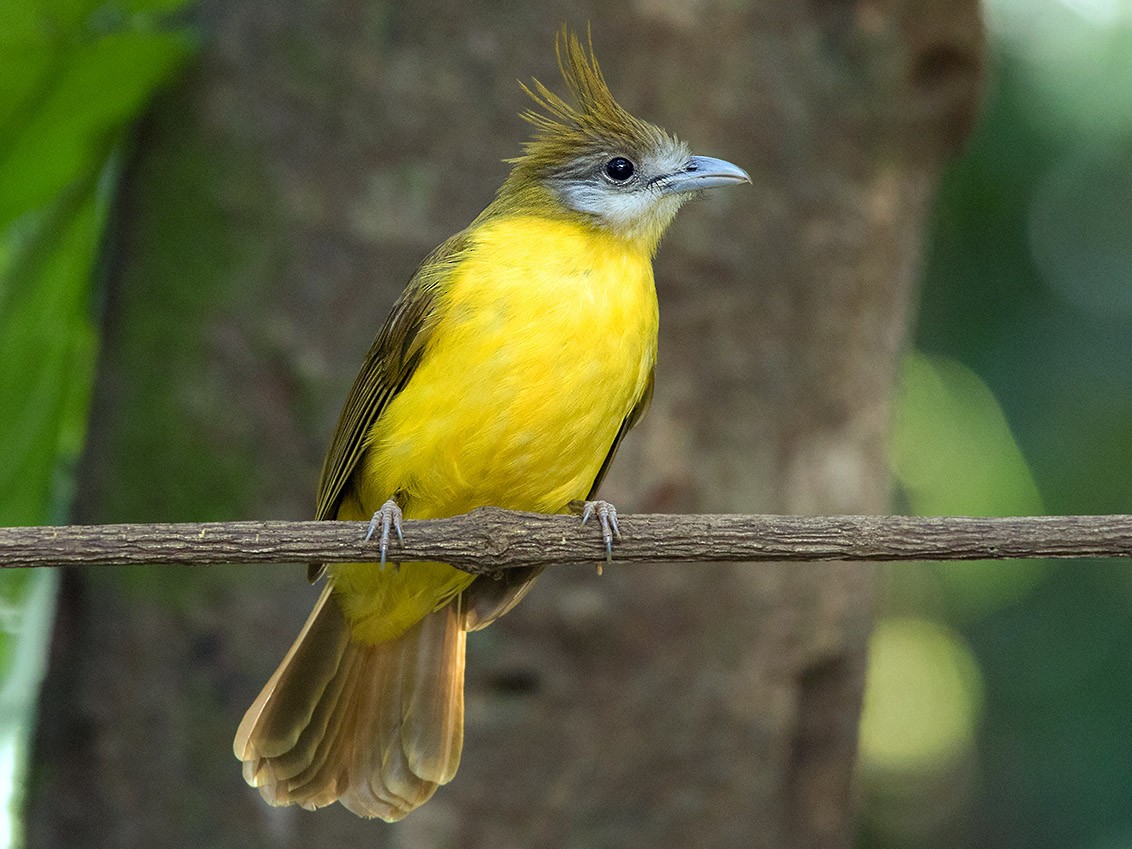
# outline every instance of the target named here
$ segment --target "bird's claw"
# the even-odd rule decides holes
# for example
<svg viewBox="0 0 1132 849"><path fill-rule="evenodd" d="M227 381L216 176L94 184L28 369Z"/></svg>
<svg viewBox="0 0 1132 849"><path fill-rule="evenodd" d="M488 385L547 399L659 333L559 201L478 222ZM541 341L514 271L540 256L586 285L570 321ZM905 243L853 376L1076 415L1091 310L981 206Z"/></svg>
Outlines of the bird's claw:
<svg viewBox="0 0 1132 849"><path fill-rule="evenodd" d="M602 531L602 537L606 551L606 563L612 563L612 547L614 539L620 540L621 536L616 509L613 504L603 500L587 501L582 505L582 524L586 524L590 519L596 516Z"/></svg>
<svg viewBox="0 0 1132 849"><path fill-rule="evenodd" d="M404 542L402 526L403 516L402 510L394 500L390 499L385 502L378 511L373 514L365 539L368 543L380 525L381 530L380 541L380 568L384 569L386 563L391 529L395 530L399 542L402 546Z"/></svg>

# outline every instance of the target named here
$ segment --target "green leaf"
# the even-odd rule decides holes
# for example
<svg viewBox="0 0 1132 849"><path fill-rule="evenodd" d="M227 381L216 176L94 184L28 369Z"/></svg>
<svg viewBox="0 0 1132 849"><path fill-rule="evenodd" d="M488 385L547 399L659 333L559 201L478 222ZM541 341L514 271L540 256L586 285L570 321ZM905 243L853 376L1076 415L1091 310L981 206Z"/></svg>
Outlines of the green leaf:
<svg viewBox="0 0 1132 849"><path fill-rule="evenodd" d="M163 13L182 4L168 1L109 4L88 0L6 0L0 4L0 242L0 450L0 525L48 523L65 519L85 429L97 346L97 332L91 300L92 279L110 194L118 173L111 153L151 95L184 62L192 43L183 33L156 31L149 13ZM34 722L35 702L46 662L57 577L52 569L35 572L0 571L0 807L0 848L18 840L21 771Z"/></svg>
<svg viewBox="0 0 1132 849"><path fill-rule="evenodd" d="M99 0L5 0L0 6L0 66L5 70L0 82L0 140L12 135L10 123L20 107L34 108L35 94L45 91L50 84L52 73L63 69L71 49L85 39L86 23Z"/></svg>
<svg viewBox="0 0 1132 849"><path fill-rule="evenodd" d="M121 0L120 5L126 12L135 13L168 14L178 11L188 5L189 0Z"/></svg>
<svg viewBox="0 0 1132 849"><path fill-rule="evenodd" d="M190 53L191 41L178 33L121 32L73 48L66 58L65 67L54 75L46 89L13 116L7 136L0 139L0 172L6 176L0 183L0 227L4 227L23 214L43 207L70 184L96 171L118 138L122 127L135 116L156 87L169 78Z"/></svg>
<svg viewBox="0 0 1132 849"><path fill-rule="evenodd" d="M89 302L90 276L103 219L92 184L79 200L59 199L51 213L25 223L20 232L10 231L0 255L0 393L0 439L6 447L0 454L0 525L43 523L61 518L59 504L64 473L77 456L86 419L95 353L95 330ZM12 751L1 763L21 764L33 726L34 706L46 662L57 578L53 570L25 571L0 571L0 748ZM20 786L16 776L0 775L0 786L10 781L17 794L4 802L15 809Z"/></svg>
<svg viewBox="0 0 1132 849"><path fill-rule="evenodd" d="M75 205L61 202L56 214L42 217L35 232L24 235L22 249L12 253L8 267L0 272L0 396L10 401L0 406L0 436L7 449L0 453L0 524L11 525L49 522L54 478L62 447L76 453L79 444L73 435L76 420L83 420L94 365L95 335L90 306L90 277L101 227L92 186L83 200Z"/></svg>

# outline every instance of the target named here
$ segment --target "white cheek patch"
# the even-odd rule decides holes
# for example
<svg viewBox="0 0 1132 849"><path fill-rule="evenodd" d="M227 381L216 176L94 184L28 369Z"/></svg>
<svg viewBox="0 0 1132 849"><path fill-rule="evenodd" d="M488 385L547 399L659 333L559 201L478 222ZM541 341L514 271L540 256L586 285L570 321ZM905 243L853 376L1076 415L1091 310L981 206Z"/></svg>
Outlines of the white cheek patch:
<svg viewBox="0 0 1132 849"><path fill-rule="evenodd" d="M562 200L571 208L577 211L598 216L611 225L620 229L630 225L634 220L648 214L651 208L661 200L659 192L646 188L629 189L586 182L568 182L561 189Z"/></svg>
<svg viewBox="0 0 1132 849"><path fill-rule="evenodd" d="M634 234L665 227L687 197L665 193L661 186L636 183L629 185L617 185L597 174L590 177L563 180L554 187L563 203L575 211L595 216L612 229L630 236ZM654 152L638 165L638 174L664 175L678 172L686 163L690 154L682 144L674 142L662 150Z"/></svg>

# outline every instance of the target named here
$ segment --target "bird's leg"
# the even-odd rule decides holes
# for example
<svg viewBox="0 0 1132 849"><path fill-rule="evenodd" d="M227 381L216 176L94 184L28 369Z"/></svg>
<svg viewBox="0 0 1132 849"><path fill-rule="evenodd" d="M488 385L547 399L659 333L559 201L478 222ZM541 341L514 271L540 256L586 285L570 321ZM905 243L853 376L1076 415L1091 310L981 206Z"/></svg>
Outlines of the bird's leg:
<svg viewBox="0 0 1132 849"><path fill-rule="evenodd" d="M590 519L596 516L602 532L602 537L606 550L606 563L612 563L612 546L614 539L620 540L621 536L616 508L609 502L601 500L585 501L572 501L569 506L573 511L581 514L582 524L586 524ZM602 569L599 564L599 574Z"/></svg>
<svg viewBox="0 0 1132 849"><path fill-rule="evenodd" d="M401 508L394 499L389 499L373 515L364 541L369 541L380 525L381 530L380 543L380 568L384 569L386 563L391 529L395 530L399 543L404 544L402 528L403 513Z"/></svg>

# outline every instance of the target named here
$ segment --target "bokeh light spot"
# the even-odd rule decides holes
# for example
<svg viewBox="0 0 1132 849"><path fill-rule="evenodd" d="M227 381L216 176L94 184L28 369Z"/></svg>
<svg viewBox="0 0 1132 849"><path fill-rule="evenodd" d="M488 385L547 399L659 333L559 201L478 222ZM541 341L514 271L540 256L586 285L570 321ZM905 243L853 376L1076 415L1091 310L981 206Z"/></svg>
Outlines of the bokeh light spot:
<svg viewBox="0 0 1132 849"><path fill-rule="evenodd" d="M932 621L913 618L881 619L872 638L860 736L861 758L863 768L903 773L919 773L943 769L972 749L983 699L981 674L972 652L958 633Z"/></svg>

